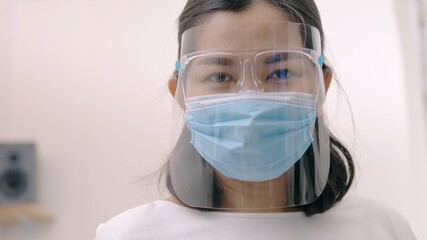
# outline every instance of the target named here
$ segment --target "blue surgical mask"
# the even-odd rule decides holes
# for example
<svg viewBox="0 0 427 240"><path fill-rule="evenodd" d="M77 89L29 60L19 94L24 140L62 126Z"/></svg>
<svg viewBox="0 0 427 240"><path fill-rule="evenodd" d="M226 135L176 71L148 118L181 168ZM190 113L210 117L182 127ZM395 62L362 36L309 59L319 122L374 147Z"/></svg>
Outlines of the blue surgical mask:
<svg viewBox="0 0 427 240"><path fill-rule="evenodd" d="M316 95L300 93L246 93L236 94L220 94L196 97L186 99L186 110L185 115L186 125L191 133L191 143L202 157L217 170L227 177L243 181L261 182L279 177L293 166L303 155L312 143L312 136L311 129L314 125L316 117Z"/></svg>

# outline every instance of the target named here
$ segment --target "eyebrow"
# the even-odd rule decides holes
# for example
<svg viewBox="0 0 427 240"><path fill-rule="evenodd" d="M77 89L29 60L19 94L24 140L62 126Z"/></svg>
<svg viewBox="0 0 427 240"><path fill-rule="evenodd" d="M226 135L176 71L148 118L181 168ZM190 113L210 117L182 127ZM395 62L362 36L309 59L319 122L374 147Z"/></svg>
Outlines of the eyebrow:
<svg viewBox="0 0 427 240"><path fill-rule="evenodd" d="M231 66L235 65L235 63L231 58L214 56L209 56L211 57L205 57L196 64L199 65L216 65Z"/></svg>
<svg viewBox="0 0 427 240"><path fill-rule="evenodd" d="M277 53L272 56L268 57L265 62L267 64L273 64L278 62L285 61L289 58L289 54L285 53Z"/></svg>

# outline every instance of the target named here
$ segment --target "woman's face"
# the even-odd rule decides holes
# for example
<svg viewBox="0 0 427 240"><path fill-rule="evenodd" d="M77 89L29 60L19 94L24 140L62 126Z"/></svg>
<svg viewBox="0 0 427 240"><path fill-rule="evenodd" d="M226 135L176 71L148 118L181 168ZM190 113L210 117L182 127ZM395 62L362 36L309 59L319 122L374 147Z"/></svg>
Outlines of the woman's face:
<svg viewBox="0 0 427 240"><path fill-rule="evenodd" d="M244 208L261 207L280 207L291 205L293 193L287 193L287 189L294 189L293 175L289 168L304 152L310 143L309 128L314 125L315 108L322 72L319 62L321 49L319 32L299 23L292 23L292 19L276 7L266 3L258 3L241 12L221 11L210 14L199 21L199 25L185 31L182 36L181 53L181 70L176 98L186 112L186 122L188 130L192 133L192 143L199 154L215 169L214 174L215 185L227 198L220 201L228 207L235 206ZM176 190L186 185L185 181L176 180ZM301 136L292 134L292 127L300 129ZM271 164L279 162L288 164L276 164L272 169ZM240 203L233 204L234 196ZM180 176L181 171L176 171L176 176ZM284 195L289 196L289 200L285 200ZM297 122L302 124L297 128ZM322 170L321 175L326 176Z"/></svg>

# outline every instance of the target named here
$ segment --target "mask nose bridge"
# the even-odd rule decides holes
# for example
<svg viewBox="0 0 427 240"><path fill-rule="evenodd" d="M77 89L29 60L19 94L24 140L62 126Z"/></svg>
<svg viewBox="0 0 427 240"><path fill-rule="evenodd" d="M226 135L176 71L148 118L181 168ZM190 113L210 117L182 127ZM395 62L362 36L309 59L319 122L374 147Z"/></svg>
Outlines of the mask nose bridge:
<svg viewBox="0 0 427 240"><path fill-rule="evenodd" d="M262 92L264 91L262 84L257 78L255 74L254 64L253 60L252 62L249 58L244 58L244 60L242 64L242 73L241 78L237 84L237 92L240 93L251 91Z"/></svg>

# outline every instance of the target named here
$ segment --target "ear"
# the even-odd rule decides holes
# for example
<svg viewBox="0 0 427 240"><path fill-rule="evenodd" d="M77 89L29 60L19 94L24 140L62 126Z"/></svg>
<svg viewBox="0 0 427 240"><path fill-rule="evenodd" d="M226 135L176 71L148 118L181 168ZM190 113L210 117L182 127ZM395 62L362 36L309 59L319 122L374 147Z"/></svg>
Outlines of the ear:
<svg viewBox="0 0 427 240"><path fill-rule="evenodd" d="M177 74L174 72L170 77L168 83L168 87L170 92L173 97L175 97L175 95L177 87Z"/></svg>
<svg viewBox="0 0 427 240"><path fill-rule="evenodd" d="M325 87L325 93L327 93L331 83L332 82L333 74L332 70L327 66L324 66L323 70L323 74Z"/></svg>

